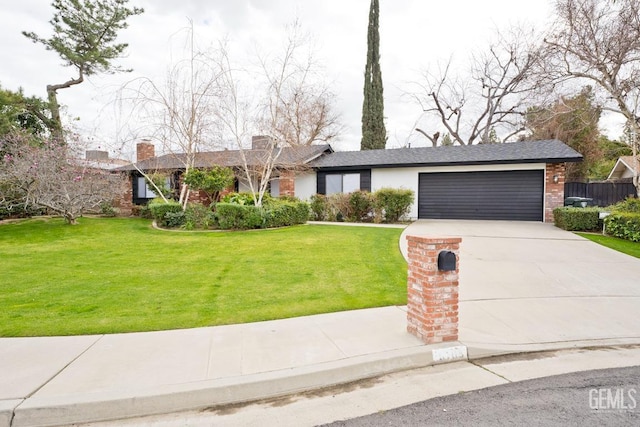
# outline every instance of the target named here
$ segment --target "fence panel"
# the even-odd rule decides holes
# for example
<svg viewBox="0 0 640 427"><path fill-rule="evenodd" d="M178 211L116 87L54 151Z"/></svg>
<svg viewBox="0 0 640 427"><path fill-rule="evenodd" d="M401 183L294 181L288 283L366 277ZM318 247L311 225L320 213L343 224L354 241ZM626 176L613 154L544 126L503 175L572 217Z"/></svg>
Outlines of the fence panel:
<svg viewBox="0 0 640 427"><path fill-rule="evenodd" d="M611 205L630 197L636 197L636 190L632 183L628 182L593 182L589 183L575 182L567 182L565 185L565 197L584 197L593 199L590 205L603 207Z"/></svg>

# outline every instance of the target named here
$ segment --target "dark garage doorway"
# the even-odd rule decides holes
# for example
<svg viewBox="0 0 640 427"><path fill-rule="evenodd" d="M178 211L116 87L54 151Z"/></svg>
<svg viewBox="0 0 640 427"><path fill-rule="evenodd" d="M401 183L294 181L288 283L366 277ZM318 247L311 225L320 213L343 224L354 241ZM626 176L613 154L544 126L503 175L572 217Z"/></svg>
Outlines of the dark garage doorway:
<svg viewBox="0 0 640 427"><path fill-rule="evenodd" d="M495 171L424 173L419 174L418 209L418 219L465 219L543 221L544 170L513 170L511 171Z"/></svg>

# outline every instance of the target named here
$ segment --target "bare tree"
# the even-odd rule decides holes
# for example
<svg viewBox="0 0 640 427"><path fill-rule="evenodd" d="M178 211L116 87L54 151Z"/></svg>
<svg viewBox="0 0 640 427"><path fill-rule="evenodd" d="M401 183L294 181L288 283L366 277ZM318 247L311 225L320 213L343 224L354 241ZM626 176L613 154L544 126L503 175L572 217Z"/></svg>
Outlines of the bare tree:
<svg viewBox="0 0 640 427"><path fill-rule="evenodd" d="M291 152L319 142L326 142L336 137L341 130L339 119L332 106L332 95L323 81L313 55L313 51L308 49L308 40L301 36L297 23L290 28L287 41L280 55L269 56L257 55L261 67L252 74L233 66L227 50L221 47L217 63L224 72L222 83L222 101L219 106L218 116L235 148L239 150L244 180L254 197L255 204L260 206L276 168L299 169L303 166ZM265 136L259 147L249 150L248 137L253 131ZM248 84L237 76L254 76L254 85L250 85L253 97L242 93L242 87ZM289 155L282 155L286 147Z"/></svg>
<svg viewBox="0 0 640 427"><path fill-rule="evenodd" d="M452 70L452 59L436 73L424 72L422 81L416 83L418 90L408 93L428 115L436 120L451 137L454 142L464 146L476 143L490 143L495 138L496 132L500 130L502 142L511 139L524 129L524 116L528 103L534 95L540 95L541 79L543 75L535 72L544 60L543 50L535 43L536 38L532 31L513 29L508 33L498 33L496 41L489 45L487 51L472 56L470 70L464 75L456 75ZM441 132L417 128L433 145L437 145Z"/></svg>
<svg viewBox="0 0 640 427"><path fill-rule="evenodd" d="M582 84L592 84L596 92L602 94L601 100L604 110L620 114L624 117L632 135L637 135L640 131L640 3L636 0L619 0L614 2L597 0L556 0L556 10L558 18L552 31L545 40L552 55L553 62L549 63L549 71L553 73L557 83L576 79ZM631 140L634 157L637 163L637 140L635 136ZM638 167L636 167L633 181L639 193L640 185L638 177Z"/></svg>
<svg viewBox="0 0 640 427"><path fill-rule="evenodd" d="M191 20L187 32L187 56L170 67L164 82L157 82L149 78L138 79L126 84L121 91L121 96L124 100L132 102L134 114L143 125L138 131L146 134L161 142L163 151L174 155L183 168L186 175L194 167L196 154L203 151L211 150L220 139L219 126L216 113L218 101L220 97L220 84L218 80L223 73L209 59L210 55L197 49L195 45L193 26ZM179 201L185 208L189 197L189 186L184 181L181 186ZM144 175L144 171L138 171Z"/></svg>
<svg viewBox="0 0 640 427"><path fill-rule="evenodd" d="M4 187L11 189L15 197L11 202L21 204L25 207L44 208L63 216L67 223L75 224L78 217L84 213L94 212L98 211L102 203L109 203L121 197L124 193L126 181L122 175L98 168L80 160L80 153L70 144L65 144L59 141L44 142L42 146L34 146L20 139L18 134L3 140L1 150L10 153L3 157L0 169L0 181Z"/></svg>

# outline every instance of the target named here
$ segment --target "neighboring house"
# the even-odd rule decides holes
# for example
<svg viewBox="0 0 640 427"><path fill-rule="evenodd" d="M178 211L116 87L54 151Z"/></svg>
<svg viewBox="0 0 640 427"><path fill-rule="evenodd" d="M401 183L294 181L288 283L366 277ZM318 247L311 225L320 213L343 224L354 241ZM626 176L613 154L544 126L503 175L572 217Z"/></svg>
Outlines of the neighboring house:
<svg viewBox="0 0 640 427"><path fill-rule="evenodd" d="M358 190L373 191L386 187L412 189L417 196L409 214L411 218L477 219L553 221L552 210L564 204L565 162L580 162L583 156L558 140L546 140L482 145L392 149L345 152L335 152L327 145L306 147L308 153L297 152L291 158L303 159L306 167L301 169L288 168L286 163L280 166L276 174L280 194L294 195L306 200L314 194L328 194ZM202 167L218 164L238 168L238 153L233 151L201 153ZM137 162L142 170L157 168L171 169L176 166L166 155Z"/></svg>
<svg viewBox="0 0 640 427"><path fill-rule="evenodd" d="M91 169L104 170L114 170L126 165L130 164L130 162L124 159L110 158L108 151L98 150L87 150L85 153L85 159L78 159L73 162L77 164Z"/></svg>
<svg viewBox="0 0 640 427"><path fill-rule="evenodd" d="M630 179L634 177L634 170L640 172L640 160L631 156L623 156L618 158L618 159L606 180L613 180Z"/></svg>

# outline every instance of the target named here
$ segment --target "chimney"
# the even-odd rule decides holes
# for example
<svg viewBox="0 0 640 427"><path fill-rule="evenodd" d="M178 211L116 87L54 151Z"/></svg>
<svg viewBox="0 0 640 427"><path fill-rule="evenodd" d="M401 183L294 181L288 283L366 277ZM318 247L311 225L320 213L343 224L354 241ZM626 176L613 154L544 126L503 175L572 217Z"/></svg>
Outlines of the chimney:
<svg viewBox="0 0 640 427"><path fill-rule="evenodd" d="M140 142L136 144L136 162L138 162L149 159L155 157L155 148L153 144L148 139L144 139Z"/></svg>
<svg viewBox="0 0 640 427"><path fill-rule="evenodd" d="M109 159L109 155L107 151L97 150L87 150L86 153L86 160L91 161L108 161Z"/></svg>
<svg viewBox="0 0 640 427"><path fill-rule="evenodd" d="M266 150L272 148L272 141L270 137L265 135L259 135L257 136L252 136L252 149L255 150Z"/></svg>

